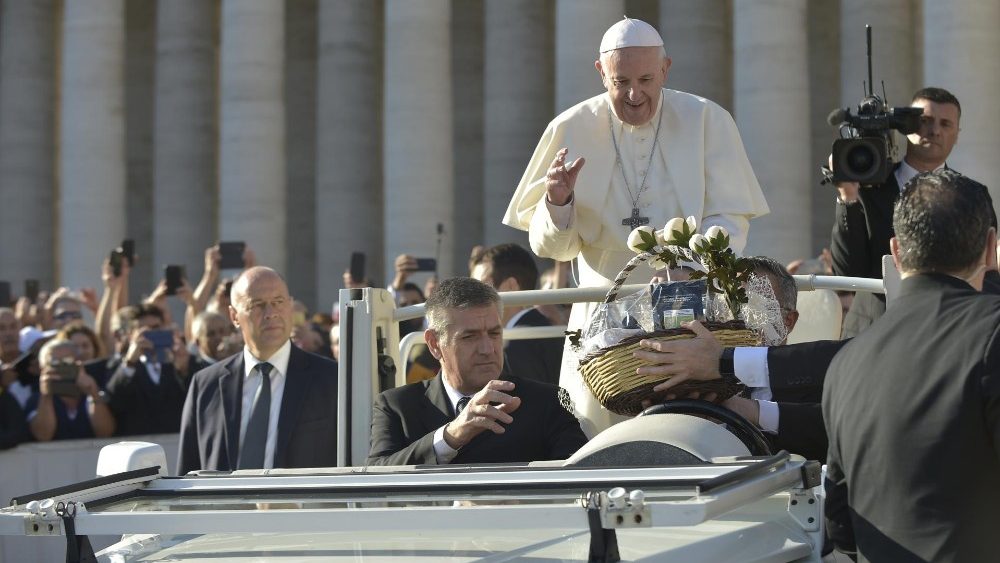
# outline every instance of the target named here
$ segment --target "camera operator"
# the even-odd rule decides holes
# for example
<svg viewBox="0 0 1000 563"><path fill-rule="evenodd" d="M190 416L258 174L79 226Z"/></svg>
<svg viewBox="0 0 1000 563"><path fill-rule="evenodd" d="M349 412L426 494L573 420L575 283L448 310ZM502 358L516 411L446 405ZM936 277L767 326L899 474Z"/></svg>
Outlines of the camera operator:
<svg viewBox="0 0 1000 563"><path fill-rule="evenodd" d="M844 276L882 278L881 262L883 255L889 254L889 241L894 235L892 227L893 207L897 198L908 181L918 173L936 170L946 167L946 161L958 139L961 108L959 101L953 94L941 88L928 87L917 91L912 98L911 106L923 108L918 132L908 135L905 157L895 167L884 183L860 189L858 183L837 183L838 193L831 247L834 274ZM842 338L854 337L885 312L885 295L859 292L844 320Z"/></svg>

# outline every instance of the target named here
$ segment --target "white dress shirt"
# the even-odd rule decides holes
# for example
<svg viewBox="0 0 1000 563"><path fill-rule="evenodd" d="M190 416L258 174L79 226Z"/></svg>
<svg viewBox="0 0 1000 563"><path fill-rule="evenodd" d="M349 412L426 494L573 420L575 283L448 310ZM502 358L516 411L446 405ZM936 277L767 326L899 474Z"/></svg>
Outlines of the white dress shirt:
<svg viewBox="0 0 1000 563"><path fill-rule="evenodd" d="M276 446L278 422L292 343L288 341L268 359L261 359L255 358L245 346L243 353L244 369L243 396L240 421L240 449L243 444L254 402L259 392L262 379L259 370L255 369L258 363L267 362L272 366L269 376L271 388L271 398L265 454L263 469L270 469L274 467L274 457Z"/></svg>
<svg viewBox="0 0 1000 563"><path fill-rule="evenodd" d="M445 442L444 433L446 424L435 431L433 446L438 464L447 464L457 455L458 450L453 448ZM447 379L442 375L441 380L452 407L452 412L456 412L458 402L465 396L448 384Z"/></svg>

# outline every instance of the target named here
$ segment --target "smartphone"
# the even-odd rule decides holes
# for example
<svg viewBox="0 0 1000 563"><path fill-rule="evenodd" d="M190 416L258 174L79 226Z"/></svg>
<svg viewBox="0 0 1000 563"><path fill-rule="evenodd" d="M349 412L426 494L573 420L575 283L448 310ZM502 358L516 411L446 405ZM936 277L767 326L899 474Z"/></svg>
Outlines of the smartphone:
<svg viewBox="0 0 1000 563"><path fill-rule="evenodd" d="M135 243L134 239L124 239L121 244L120 249L122 255L128 262L130 267L134 266L135 258Z"/></svg>
<svg viewBox="0 0 1000 563"><path fill-rule="evenodd" d="M169 265L165 267L164 274L164 278L166 282L167 290L167 295L176 295L176 290L183 285L183 279L185 278L184 267L183 265Z"/></svg>
<svg viewBox="0 0 1000 563"><path fill-rule="evenodd" d="M422 271L433 272L437 270L436 259L432 258L416 258L416 271Z"/></svg>
<svg viewBox="0 0 1000 563"><path fill-rule="evenodd" d="M24 295L31 303L35 303L37 301L39 292L39 280L35 279L26 279L24 283Z"/></svg>
<svg viewBox="0 0 1000 563"><path fill-rule="evenodd" d="M113 271L113 275L117 277L121 276L122 272L122 264L124 259L124 255L120 249L115 249L111 251L109 258L109 262L111 267Z"/></svg>
<svg viewBox="0 0 1000 563"><path fill-rule="evenodd" d="M149 330L143 333L143 336L153 344L156 357L160 363L169 363L169 352L172 350L174 342L174 334L172 330L160 329L162 330Z"/></svg>
<svg viewBox="0 0 1000 563"><path fill-rule="evenodd" d="M231 242L221 242L218 244L220 253L220 269L241 269L245 267L243 255L245 250L245 242L241 241L235 241Z"/></svg>
<svg viewBox="0 0 1000 563"><path fill-rule="evenodd" d="M11 284L7 281L0 281L0 307L8 307L12 304L11 295Z"/></svg>
<svg viewBox="0 0 1000 563"><path fill-rule="evenodd" d="M365 278L365 269L366 255L362 252L353 252L351 256L350 268L349 272L351 277L354 282L359 283L363 282Z"/></svg>
<svg viewBox="0 0 1000 563"><path fill-rule="evenodd" d="M50 383L50 390L53 395L77 397L82 393L76 383L79 371L76 363L60 362L52 367L58 375L59 379Z"/></svg>

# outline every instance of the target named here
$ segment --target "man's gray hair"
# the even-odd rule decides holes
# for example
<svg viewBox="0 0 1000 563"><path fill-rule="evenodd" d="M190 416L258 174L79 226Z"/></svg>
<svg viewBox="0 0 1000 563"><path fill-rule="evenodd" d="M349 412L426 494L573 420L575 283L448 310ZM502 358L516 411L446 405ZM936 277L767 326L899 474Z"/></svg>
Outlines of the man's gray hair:
<svg viewBox="0 0 1000 563"><path fill-rule="evenodd" d="M47 364L48 360L55 351L63 349L70 349L75 356L76 350L76 346L71 340L62 338L53 338L44 344L39 351L38 359L39 361L39 365L43 366Z"/></svg>
<svg viewBox="0 0 1000 563"><path fill-rule="evenodd" d="M771 283L776 298L780 307L786 311L795 311L797 306L797 286L793 277L784 266L772 258L764 256L754 256L746 259L752 264L753 271L759 275L766 275Z"/></svg>
<svg viewBox="0 0 1000 563"><path fill-rule="evenodd" d="M490 286L473 278L463 277L456 277L442 281L427 300L425 304L425 312L429 329L434 331L442 340L447 333L450 311L490 306L494 304L502 315L502 304L498 293Z"/></svg>
<svg viewBox="0 0 1000 563"><path fill-rule="evenodd" d="M196 316L192 322L191 327L192 334L195 338L199 338L209 321L218 319L229 323L229 319L217 312L209 311L203 311Z"/></svg>

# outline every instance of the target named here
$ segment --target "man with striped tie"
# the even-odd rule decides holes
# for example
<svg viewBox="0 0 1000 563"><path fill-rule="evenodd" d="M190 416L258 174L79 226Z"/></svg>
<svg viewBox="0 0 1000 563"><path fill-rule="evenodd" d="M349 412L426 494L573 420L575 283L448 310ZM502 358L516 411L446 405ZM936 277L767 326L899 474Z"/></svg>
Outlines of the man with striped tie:
<svg viewBox="0 0 1000 563"><path fill-rule="evenodd" d="M291 343L293 302L284 279L273 269L256 266L243 272L233 283L229 312L231 321L242 333L245 345L242 351L194 374L182 414L178 464L178 473L182 475L193 470L226 470L336 466L337 364L323 357L305 352Z"/></svg>

